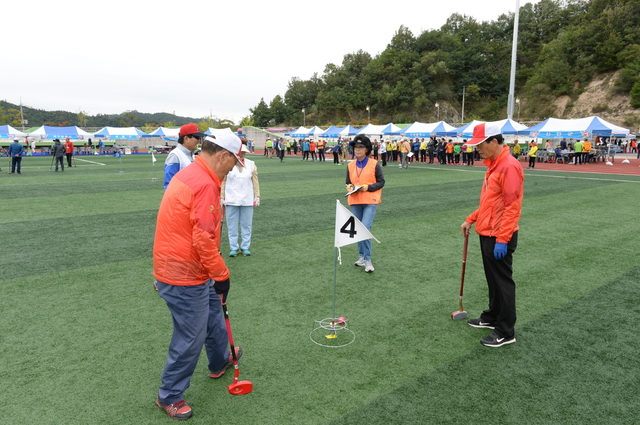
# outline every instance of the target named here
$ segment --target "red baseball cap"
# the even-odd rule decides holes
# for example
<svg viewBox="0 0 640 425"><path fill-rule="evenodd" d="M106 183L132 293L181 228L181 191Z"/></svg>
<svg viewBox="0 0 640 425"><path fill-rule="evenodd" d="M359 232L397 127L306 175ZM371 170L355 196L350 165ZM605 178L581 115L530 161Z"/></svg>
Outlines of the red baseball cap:
<svg viewBox="0 0 640 425"><path fill-rule="evenodd" d="M475 146L489 139L494 136L501 134L501 126L494 122L487 122L485 123L479 124L474 127L472 139L465 143L469 146Z"/></svg>
<svg viewBox="0 0 640 425"><path fill-rule="evenodd" d="M180 137L191 135L189 136L201 137L203 138L207 136L207 134L200 132L200 131L197 125L193 123L183 125L180 129L179 134Z"/></svg>

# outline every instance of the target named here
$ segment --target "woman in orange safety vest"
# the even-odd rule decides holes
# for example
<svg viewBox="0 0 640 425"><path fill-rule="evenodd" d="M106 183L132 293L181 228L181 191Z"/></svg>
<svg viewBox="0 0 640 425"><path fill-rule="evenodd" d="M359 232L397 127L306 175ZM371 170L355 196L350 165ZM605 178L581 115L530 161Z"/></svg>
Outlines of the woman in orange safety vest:
<svg viewBox="0 0 640 425"><path fill-rule="evenodd" d="M377 206L381 201L381 196L385 181L381 165L369 156L372 151L372 144L369 138L363 135L357 135L354 140L354 146L355 160L348 164L346 179L346 188L348 192L353 192L348 197L348 202L351 211L362 223L367 229L371 229ZM374 271L371 259L371 240L369 239L358 243L359 259L355 262L354 266L365 267L365 272L369 273Z"/></svg>

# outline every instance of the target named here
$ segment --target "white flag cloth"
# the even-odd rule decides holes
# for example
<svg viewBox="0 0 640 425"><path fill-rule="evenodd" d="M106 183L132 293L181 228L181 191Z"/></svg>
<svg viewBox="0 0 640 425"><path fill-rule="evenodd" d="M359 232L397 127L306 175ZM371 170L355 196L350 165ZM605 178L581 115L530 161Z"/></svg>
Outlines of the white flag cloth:
<svg viewBox="0 0 640 425"><path fill-rule="evenodd" d="M157 161L152 151L152 163L155 163Z"/></svg>
<svg viewBox="0 0 640 425"><path fill-rule="evenodd" d="M380 243L358 219L346 208L337 199L336 210L336 215L335 238L334 246L338 248L347 245L370 239L374 239L376 242Z"/></svg>

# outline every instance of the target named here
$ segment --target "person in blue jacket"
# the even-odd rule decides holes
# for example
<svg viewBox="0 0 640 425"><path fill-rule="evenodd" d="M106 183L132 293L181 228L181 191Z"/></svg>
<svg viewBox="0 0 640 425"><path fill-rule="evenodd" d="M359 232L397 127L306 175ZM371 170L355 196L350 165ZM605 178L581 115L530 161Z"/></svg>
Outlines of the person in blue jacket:
<svg viewBox="0 0 640 425"><path fill-rule="evenodd" d="M179 133L178 145L170 153L165 161L164 172L164 189L166 190L171 180L176 173L193 162L193 153L197 148L197 146L207 134L200 132L196 124L190 123L182 126Z"/></svg>
<svg viewBox="0 0 640 425"><path fill-rule="evenodd" d="M19 142L19 138L14 138L14 141L10 144L8 149L8 153L11 158L11 170L10 174L14 174L17 167L17 173L21 175L21 162L22 156L24 152L24 148Z"/></svg>

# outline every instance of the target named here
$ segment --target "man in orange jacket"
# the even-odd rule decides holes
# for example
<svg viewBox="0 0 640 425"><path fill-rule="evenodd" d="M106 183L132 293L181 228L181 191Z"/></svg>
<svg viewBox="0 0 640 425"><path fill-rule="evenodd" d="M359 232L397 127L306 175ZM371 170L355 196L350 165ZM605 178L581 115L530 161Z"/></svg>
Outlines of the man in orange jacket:
<svg viewBox="0 0 640 425"><path fill-rule="evenodd" d="M497 347L515 342L514 326L516 321L515 286L512 276L512 255L517 246L518 227L524 191L524 173L520 164L509 152L509 147L504 145L500 127L492 123L483 123L474 128L473 137L467 144L476 148L488 169L486 173L481 192L479 208L467 217L461 226L463 236L469 235L472 225L476 223L476 231L480 236L480 243L489 296L489 308L482 313L479 318L467 320L470 326L495 330L491 334L479 340L484 346Z"/></svg>
<svg viewBox="0 0 640 425"><path fill-rule="evenodd" d="M158 215L153 249L154 275L157 281L158 293L166 302L173 318L173 333L156 403L161 408L173 419L187 419L194 414L184 398L184 392L188 387L204 345L206 350L211 378L219 378L233 362L227 344L228 339L221 306L221 296L226 298L230 286L229 271L219 251L221 223L220 198L221 182L237 163L244 164L240 158L241 140L232 133L207 136L202 143L202 151L191 165L180 170L171 180L162 199ZM241 348L236 348L237 357L242 356Z"/></svg>

